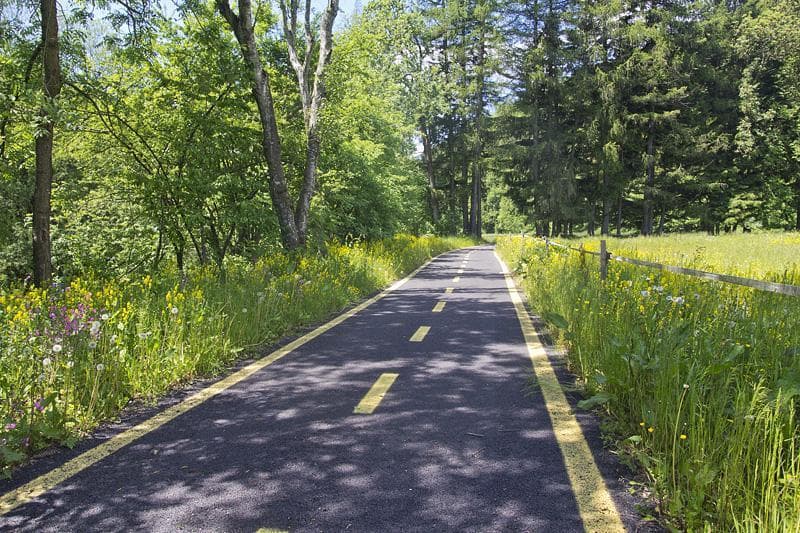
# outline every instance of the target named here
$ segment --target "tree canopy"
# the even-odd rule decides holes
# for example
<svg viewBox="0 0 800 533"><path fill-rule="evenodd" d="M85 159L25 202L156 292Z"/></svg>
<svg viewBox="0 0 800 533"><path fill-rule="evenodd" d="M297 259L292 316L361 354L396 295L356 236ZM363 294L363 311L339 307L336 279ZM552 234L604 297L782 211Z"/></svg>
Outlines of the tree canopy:
<svg viewBox="0 0 800 533"><path fill-rule="evenodd" d="M797 0L704 1L474 0L372 0L354 12L342 13L337 2L192 0L168 6L150 2L56 4L1 0L0 33L0 280L21 280L32 274L37 282L90 270L112 276L169 265L211 264L224 273L226 261L255 259L275 248L323 247L325 241L378 238L402 231L450 233L513 232L614 234L800 228L800 5Z"/></svg>

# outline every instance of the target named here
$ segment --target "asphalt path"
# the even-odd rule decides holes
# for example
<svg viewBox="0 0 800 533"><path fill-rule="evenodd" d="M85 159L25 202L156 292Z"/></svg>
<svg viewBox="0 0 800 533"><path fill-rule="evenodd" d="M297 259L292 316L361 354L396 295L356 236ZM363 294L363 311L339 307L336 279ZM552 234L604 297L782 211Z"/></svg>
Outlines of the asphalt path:
<svg viewBox="0 0 800 533"><path fill-rule="evenodd" d="M584 527L570 480L542 395L535 386L530 359L501 268L490 246L481 246L440 255L403 286L278 361L83 470L46 493L0 517L2 531L256 531L261 528L292 531L583 531ZM615 476L616 466L600 448L595 421L583 414L580 421L626 527L635 528L636 514ZM16 473L13 480L0 482L0 495L35 477L48 467L71 456L62 452ZM382 374L398 375L370 415L353 412ZM420 341L410 341L422 325L430 328Z"/></svg>

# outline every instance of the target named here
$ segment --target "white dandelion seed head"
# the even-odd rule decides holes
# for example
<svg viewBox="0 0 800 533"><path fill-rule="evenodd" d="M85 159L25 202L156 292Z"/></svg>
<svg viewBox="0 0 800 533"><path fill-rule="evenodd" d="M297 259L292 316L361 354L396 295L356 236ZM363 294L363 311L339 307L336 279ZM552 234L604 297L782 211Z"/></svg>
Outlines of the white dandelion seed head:
<svg viewBox="0 0 800 533"><path fill-rule="evenodd" d="M683 387L686 391L687 390L689 389L689 385L685 383L684 382Z"/></svg>
<svg viewBox="0 0 800 533"><path fill-rule="evenodd" d="M170 312L174 315L177 315L179 313L179 309L176 307L172 307Z"/></svg>
<svg viewBox="0 0 800 533"><path fill-rule="evenodd" d="M45 357L42 361L43 366L46 367L51 365L52 361L49 357Z"/></svg>
<svg viewBox="0 0 800 533"><path fill-rule="evenodd" d="M63 349L62 345L60 344L54 344L52 348L52 351L55 353L60 353Z"/></svg>
<svg viewBox="0 0 800 533"><path fill-rule="evenodd" d="M101 318L101 320L105 321L109 320L110 316L108 313L103 313L100 318Z"/></svg>
<svg viewBox="0 0 800 533"><path fill-rule="evenodd" d="M90 332L93 336L98 334L101 327L101 322L99 321L92 321L90 327Z"/></svg>
<svg viewBox="0 0 800 533"><path fill-rule="evenodd" d="M92 350L96 349L97 345L97 342L95 341L91 341L88 343L88 347Z"/></svg>
<svg viewBox="0 0 800 533"><path fill-rule="evenodd" d="M96 366L96 370L99 371L100 371L104 370L105 366L101 363L98 363Z"/></svg>

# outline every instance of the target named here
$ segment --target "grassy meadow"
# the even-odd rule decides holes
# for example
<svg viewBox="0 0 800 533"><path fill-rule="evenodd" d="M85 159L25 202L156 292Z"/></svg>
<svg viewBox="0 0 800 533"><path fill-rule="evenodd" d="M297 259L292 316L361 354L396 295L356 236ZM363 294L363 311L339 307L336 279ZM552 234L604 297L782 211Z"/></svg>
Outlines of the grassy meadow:
<svg viewBox="0 0 800 533"><path fill-rule="evenodd" d="M598 258L588 256L583 264L578 253L550 247L549 254L539 239L507 236L497 238L498 253L521 278L533 311L543 316L567 351L569 364L588 390L582 407L603 410L607 437L626 459L647 476L656 501L669 526L684 530L800 531L800 425L797 418L800 399L800 298L772 294L742 287L711 282L611 261L607 281L600 282ZM611 253L724 273L792 283L800 282L800 234L742 234L714 237L696 235L608 240ZM598 239L584 241L587 249L599 249Z"/></svg>
<svg viewBox="0 0 800 533"><path fill-rule="evenodd" d="M239 262L228 266L225 283L210 269L192 271L184 282L176 272L119 281L106 281L86 277L44 290L24 287L0 289L0 474L9 475L13 466L39 450L55 443L71 445L101 422L115 416L132 399L154 400L170 389L197 377L218 374L235 360L299 328L321 320L390 283L439 253L472 243L466 239L400 236L367 244L328 246L326 254L287 255L279 252L252 264Z"/></svg>

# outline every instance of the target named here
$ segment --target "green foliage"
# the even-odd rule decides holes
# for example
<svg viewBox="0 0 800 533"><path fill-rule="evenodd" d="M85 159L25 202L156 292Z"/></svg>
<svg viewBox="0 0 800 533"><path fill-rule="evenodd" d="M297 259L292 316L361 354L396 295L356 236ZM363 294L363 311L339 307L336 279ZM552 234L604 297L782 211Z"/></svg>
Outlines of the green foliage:
<svg viewBox="0 0 800 533"><path fill-rule="evenodd" d="M498 251L510 265L524 265L524 289L534 309L540 310L556 328L554 332L567 347L570 367L583 381L589 394L580 407L601 409L607 421L606 427L620 451L638 463L653 483L661 511L668 515L670 524L681 530L743 530L796 531L800 522L800 431L797 421L800 332L800 299L646 269L612 261L606 282L600 282L597 262L582 263L578 254L552 247L546 255L543 242L515 237L498 237ZM611 242L610 250L620 254L738 274L792 282L800 281L799 237L766 234L713 240L707 237L624 240ZM748 265L732 260L744 248L754 251Z"/></svg>

